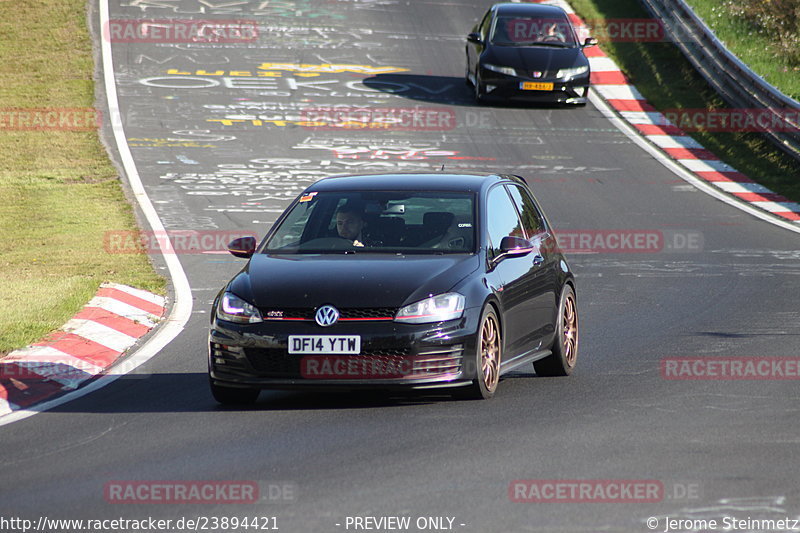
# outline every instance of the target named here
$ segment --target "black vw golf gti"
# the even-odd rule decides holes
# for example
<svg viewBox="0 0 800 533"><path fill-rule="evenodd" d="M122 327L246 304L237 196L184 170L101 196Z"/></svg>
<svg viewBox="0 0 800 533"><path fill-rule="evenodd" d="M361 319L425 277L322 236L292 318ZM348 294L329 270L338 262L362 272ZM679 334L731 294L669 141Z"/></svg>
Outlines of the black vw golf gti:
<svg viewBox="0 0 800 533"><path fill-rule="evenodd" d="M504 3L492 6L467 36L466 53L466 82L474 88L475 98L479 103L489 98L551 102L586 105L590 81L590 64L582 49L597 44L595 38L587 38L579 44L578 36L565 11L559 7L536 4Z"/></svg>
<svg viewBox="0 0 800 533"><path fill-rule="evenodd" d="M458 395L479 398L493 397L501 375L523 365L533 365L538 375L569 375L575 366L578 347L578 319L574 278L548 222L522 178L504 175L443 174L395 174L329 177L307 188L283 213L258 247L253 237L240 238L229 244L230 253L250 260L216 297L213 308L208 361L212 394L220 403L252 403L261 389L364 388L448 389Z"/></svg>

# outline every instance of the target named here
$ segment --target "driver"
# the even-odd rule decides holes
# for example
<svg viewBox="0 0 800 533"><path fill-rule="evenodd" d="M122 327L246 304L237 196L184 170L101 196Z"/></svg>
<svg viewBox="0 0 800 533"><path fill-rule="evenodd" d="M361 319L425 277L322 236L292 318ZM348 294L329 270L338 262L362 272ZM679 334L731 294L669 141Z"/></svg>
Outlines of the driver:
<svg viewBox="0 0 800 533"><path fill-rule="evenodd" d="M352 241L353 246L364 247L364 242L363 231L365 224L363 216L363 211L356 206L351 204L346 204L337 210L336 217L336 226L338 235L344 239Z"/></svg>
<svg viewBox="0 0 800 533"><path fill-rule="evenodd" d="M561 30L557 22L551 22L545 29L545 34L543 38L544 41L555 41L566 42L566 36Z"/></svg>

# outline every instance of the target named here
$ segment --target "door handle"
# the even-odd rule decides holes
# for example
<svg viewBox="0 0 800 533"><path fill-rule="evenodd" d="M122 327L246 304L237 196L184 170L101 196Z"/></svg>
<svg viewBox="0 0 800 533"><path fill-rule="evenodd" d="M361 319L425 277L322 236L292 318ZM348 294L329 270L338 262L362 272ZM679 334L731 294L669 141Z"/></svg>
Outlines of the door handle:
<svg viewBox="0 0 800 533"><path fill-rule="evenodd" d="M535 266L539 266L543 264L544 260L543 256L536 254L533 258L533 265Z"/></svg>

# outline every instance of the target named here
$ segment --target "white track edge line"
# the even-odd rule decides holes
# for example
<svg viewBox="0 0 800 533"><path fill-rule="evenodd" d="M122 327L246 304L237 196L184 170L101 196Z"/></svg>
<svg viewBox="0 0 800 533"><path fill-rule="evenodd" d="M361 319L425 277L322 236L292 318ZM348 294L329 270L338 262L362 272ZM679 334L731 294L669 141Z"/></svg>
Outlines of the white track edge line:
<svg viewBox="0 0 800 533"><path fill-rule="evenodd" d="M619 118L600 96L595 93L594 89L590 89L589 99L592 103L608 120L637 145L648 153L674 174L709 195L731 206L741 210L762 220L787 230L800 234L800 227L790 222L777 219L773 216L743 201L729 196L706 181L698 177L667 156L625 121Z"/></svg>
<svg viewBox="0 0 800 533"><path fill-rule="evenodd" d="M174 287L174 302L169 317L156 326L156 331L145 343L124 360L124 372L116 374L114 370L118 363L112 364L108 373L82 388L34 406L30 409L21 409L0 417L0 426L18 421L84 396L109 384L151 359L181 332L191 316L192 306L191 289L186 275L169 241L160 239L159 244L161 254L165 261ZM156 232L165 232L165 228L159 218L145 190L134 161L124 133L116 88L110 40L104 38L104 30L109 21L109 13L108 0L99 0L99 17L100 21L99 36L103 69L104 84L110 119L116 145L130 186L137 202L152 230Z"/></svg>

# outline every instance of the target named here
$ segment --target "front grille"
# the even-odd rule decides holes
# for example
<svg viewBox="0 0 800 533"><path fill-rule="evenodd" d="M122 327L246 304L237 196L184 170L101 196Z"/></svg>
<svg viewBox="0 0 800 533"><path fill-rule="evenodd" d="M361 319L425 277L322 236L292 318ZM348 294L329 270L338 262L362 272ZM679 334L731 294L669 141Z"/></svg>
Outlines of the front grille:
<svg viewBox="0 0 800 533"><path fill-rule="evenodd" d="M290 355L285 348L248 348L244 349L248 361L255 371L263 377L293 379L308 377L303 375L303 366L305 357L327 359L327 367L335 367L331 363L337 359L346 362L354 362L353 368L358 368L364 375L322 375L318 377L359 379L378 379L382 378L405 379L429 378L461 372L462 360L462 344L426 350L418 355L412 355L408 349L374 349L360 355L332 355L312 356Z"/></svg>
<svg viewBox="0 0 800 533"><path fill-rule="evenodd" d="M338 309L340 316L339 320L353 321L364 320L392 320L396 312L396 308L384 307L376 308L346 308ZM313 321L316 313L316 308L286 308L282 309L261 309L262 316L266 320L292 320Z"/></svg>
<svg viewBox="0 0 800 533"><path fill-rule="evenodd" d="M395 349L386 348L382 349L369 349L369 355L373 356L382 357L404 357L409 355L411 351L407 348L397 348Z"/></svg>
<svg viewBox="0 0 800 533"><path fill-rule="evenodd" d="M458 373L461 369L463 356L463 345L456 345L454 346L438 347L434 349L426 349L414 358L414 367L416 374L409 377L416 377Z"/></svg>
<svg viewBox="0 0 800 533"><path fill-rule="evenodd" d="M386 318L393 319L397 309L391 308L347 308L340 310L340 320L345 319L350 319L354 320L363 319L373 319Z"/></svg>
<svg viewBox="0 0 800 533"><path fill-rule="evenodd" d="M278 309L262 310L262 315L265 320L272 319L299 320L314 320L315 309L310 308L291 308L287 309Z"/></svg>
<svg viewBox="0 0 800 533"><path fill-rule="evenodd" d="M532 71L521 71L524 77L528 77L537 80L544 80L549 79L556 78L558 70L545 70L537 71L542 73L540 77L535 76L536 71L530 70Z"/></svg>
<svg viewBox="0 0 800 533"><path fill-rule="evenodd" d="M254 370L258 373L266 377L283 378L300 378L300 364L301 356L293 355L289 355L286 348L247 348L245 351L247 358Z"/></svg>
<svg viewBox="0 0 800 533"><path fill-rule="evenodd" d="M229 346L212 342L211 349L212 361L214 365L222 370L245 371L247 370L244 358L244 353L241 347L233 346Z"/></svg>

